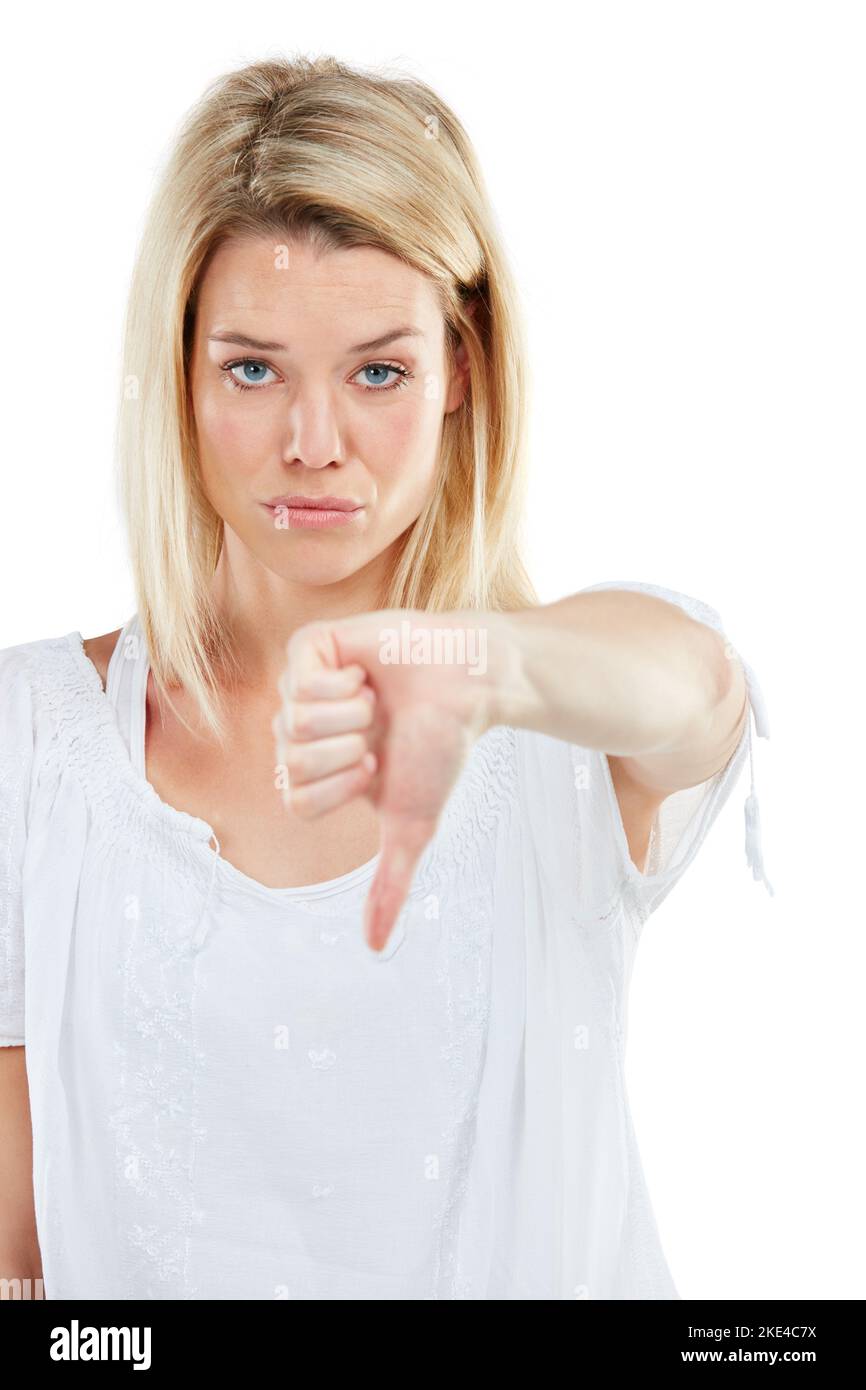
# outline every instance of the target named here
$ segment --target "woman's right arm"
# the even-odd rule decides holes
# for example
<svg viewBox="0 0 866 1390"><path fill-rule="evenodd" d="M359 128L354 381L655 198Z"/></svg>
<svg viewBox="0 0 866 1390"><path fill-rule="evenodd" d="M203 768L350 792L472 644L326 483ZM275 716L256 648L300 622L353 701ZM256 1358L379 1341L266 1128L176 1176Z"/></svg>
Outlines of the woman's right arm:
<svg viewBox="0 0 866 1390"><path fill-rule="evenodd" d="M35 1218L32 1126L25 1046L25 922L22 877L28 829L28 815L36 731L35 713L28 675L28 646L22 645L0 650L0 862L3 868L0 878L0 1299L43 1297L41 1260ZM41 1281L20 1287L7 1281Z"/></svg>
<svg viewBox="0 0 866 1390"><path fill-rule="evenodd" d="M32 1132L24 1046L2 1046L0 1050L0 1299L26 1296L42 1298L42 1265L36 1229L32 1155ZM4 1281L31 1280L20 1289Z"/></svg>

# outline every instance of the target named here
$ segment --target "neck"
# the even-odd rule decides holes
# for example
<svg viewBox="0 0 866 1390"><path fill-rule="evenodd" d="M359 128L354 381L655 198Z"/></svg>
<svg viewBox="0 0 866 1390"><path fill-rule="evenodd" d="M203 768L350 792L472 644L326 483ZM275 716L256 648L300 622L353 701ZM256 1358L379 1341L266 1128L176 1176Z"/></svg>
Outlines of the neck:
<svg viewBox="0 0 866 1390"><path fill-rule="evenodd" d="M238 665L242 686L251 692L271 692L285 668L287 643L296 629L312 621L335 620L381 608L388 552L376 557L369 565L334 583L318 585L303 584L280 578L256 562L246 551L239 555L239 546L224 544L211 584L211 596L229 637Z"/></svg>

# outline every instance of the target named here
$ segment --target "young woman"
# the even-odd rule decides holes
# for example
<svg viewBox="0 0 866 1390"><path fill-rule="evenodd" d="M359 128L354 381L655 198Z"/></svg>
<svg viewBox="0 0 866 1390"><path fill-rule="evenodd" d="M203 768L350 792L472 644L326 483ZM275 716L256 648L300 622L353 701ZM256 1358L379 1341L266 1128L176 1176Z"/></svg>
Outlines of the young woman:
<svg viewBox="0 0 866 1390"><path fill-rule="evenodd" d="M517 300L472 148L456 117L425 84L353 70L331 59L260 62L221 78L188 117L156 192L130 292L118 446L138 609L121 630L84 641L77 631L0 651L0 1043L3 1150L0 1189L0 1276L43 1278L46 1298L676 1299L643 1180L623 1082L627 986L641 927L694 857L751 752L749 708L766 734L758 686L704 603L654 585L615 580L540 606L518 556L524 470L524 361ZM762 876L754 796L747 801L747 852L756 877Z"/></svg>

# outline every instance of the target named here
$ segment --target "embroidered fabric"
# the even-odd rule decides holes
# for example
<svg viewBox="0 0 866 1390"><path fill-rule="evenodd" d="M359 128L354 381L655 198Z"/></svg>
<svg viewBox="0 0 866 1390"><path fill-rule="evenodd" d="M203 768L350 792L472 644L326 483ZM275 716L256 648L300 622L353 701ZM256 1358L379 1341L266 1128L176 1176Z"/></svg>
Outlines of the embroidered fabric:
<svg viewBox="0 0 866 1390"><path fill-rule="evenodd" d="M162 802L138 770L123 734L135 721L120 719L76 633L0 655L4 674L31 699L41 741L36 772L23 753L14 791L3 796L4 825L18 825L17 806L32 770L56 830L42 837L43 862L29 873L43 893L66 826L76 824L65 840L79 885L68 897L48 960L48 911L33 894L26 979L28 1063L36 1079L33 1114L40 1235L48 1296L61 1297L68 1280L98 1296L213 1297L214 1283L202 1282L208 1265L194 1250L208 1241L208 1212L199 1191L207 1164L221 1172L215 1150L207 1149L218 1109L209 1099L219 1027L202 1029L210 963L225 955L223 981L232 979L232 933L260 928L285 948L310 988L320 975L355 967L346 985L358 989L357 957L383 979L385 998L394 989L383 968L403 959L414 922L416 949L403 964L404 1010L411 1006L423 1033L432 1126L439 1196L427 1204L425 1264L416 1279L415 1297L450 1297L457 1275L453 1246L471 1145L484 1038L491 941L489 841L514 792L512 730L499 726L475 744L414 881L410 899L385 954L376 956L360 943L360 914L374 862L347 876L345 892L320 884L309 890L269 890L238 872L210 848L211 826ZM77 1095L83 1112L103 1115L112 1143L111 1252L88 1286L86 1242L76 1220L64 1245L59 1238L64 1194L73 1190L72 1155L54 1142L58 1119L71 1123ZM22 893L4 894L6 1019L24 1042L23 1009L11 991L24 983L11 953L25 944L18 914ZM86 1031L84 981L97 982L96 1027L89 1056L99 1081L74 1065ZM273 1284L293 1297L312 1297L317 1283L298 1256L296 1274ZM328 1074L341 1053L328 1045L303 1049L314 1074ZM381 1041L373 1026L375 1013L353 1044L375 1052ZM251 963L247 984L274 975L265 953ZM310 1180L319 1208L340 1184ZM398 1063L394 1100L417 1084ZM24 841L7 834L4 839L16 866ZM27 850L37 851L41 837L32 822ZM108 687L117 697L125 686L116 671ZM32 718L21 700L20 729ZM231 1259L224 1260L221 1276L231 1279ZM86 1204L79 1179L80 1223ZM91 1147L93 1182L100 1166ZM326 1293L327 1266L317 1275ZM403 1048L408 1014L399 1031Z"/></svg>
<svg viewBox="0 0 866 1390"><path fill-rule="evenodd" d="M628 981L640 924L691 861L736 777L746 747L672 819L661 818L655 872L643 878L629 862L604 755L519 729L497 725L475 743L416 873L408 901L384 958L369 953L361 937L361 915L376 859L337 880L296 889L268 889L227 863L210 824L164 803L145 778L143 751L147 656L133 617L111 661L106 691L76 632L0 652L0 1044L27 1044L38 1231L48 1298L677 1298L644 1183L624 1082Z"/></svg>
<svg viewBox="0 0 866 1390"><path fill-rule="evenodd" d="M763 882L770 896L775 893L764 869L752 733L752 722L758 737L769 739L769 725L764 697L752 667L728 640L728 650L740 660L746 680L749 713L743 735L726 768L709 781L668 796L660 807L653 824L644 873L631 862L606 755L591 754L592 769L605 788L607 803L623 858L626 881L644 920L663 900L693 858L709 827L737 780L746 752L750 763L750 789L744 805L746 862L755 880ZM651 583L617 580L596 584L580 590L585 593L608 589L626 589L645 593L678 606L691 617L727 637L719 612L697 598ZM574 758L583 757L583 750L575 750Z"/></svg>

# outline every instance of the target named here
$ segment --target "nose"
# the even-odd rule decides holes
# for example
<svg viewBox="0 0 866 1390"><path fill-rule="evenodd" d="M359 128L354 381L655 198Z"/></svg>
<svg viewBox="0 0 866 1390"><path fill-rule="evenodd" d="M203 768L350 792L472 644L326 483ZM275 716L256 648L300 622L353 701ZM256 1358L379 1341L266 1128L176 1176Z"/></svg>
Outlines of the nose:
<svg viewBox="0 0 866 1390"><path fill-rule="evenodd" d="M290 404L286 421L286 434L283 451L283 461L288 465L302 464L308 468L319 469L342 462L341 434L334 404L326 388L319 391L312 388L299 390Z"/></svg>

